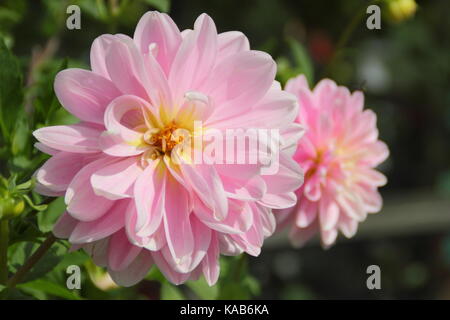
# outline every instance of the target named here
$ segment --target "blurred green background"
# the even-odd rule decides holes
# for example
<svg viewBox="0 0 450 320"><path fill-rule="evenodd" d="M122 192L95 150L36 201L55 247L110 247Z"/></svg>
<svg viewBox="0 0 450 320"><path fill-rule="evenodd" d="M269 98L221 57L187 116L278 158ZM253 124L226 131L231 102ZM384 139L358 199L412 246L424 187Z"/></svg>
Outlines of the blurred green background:
<svg viewBox="0 0 450 320"><path fill-rule="evenodd" d="M366 28L366 7L374 1L354 0L256 0L222 1L200 0L178 1L159 0L123 1L88 0L72 1L44 0L38 1L2 0L0 7L0 36L19 59L26 87L23 107L37 110L33 126L73 121L63 110L56 107L48 111L55 102L51 88L54 75L64 65L88 68L90 44L99 34L119 32L132 35L139 17L147 10L156 9L168 12L181 29L191 28L196 17L204 11L215 20L219 31L239 30L246 34L253 48L269 52L279 64L278 79L282 82L300 72L307 74L312 85L325 76L353 90L364 90L367 106L377 112L380 137L390 146L391 156L380 169L388 176L389 184L381 190L386 205L381 213L368 217L353 240L339 239L334 248L324 251L317 241L299 250L292 249L283 234L268 240L259 258L231 258L224 262L224 272L217 288L206 289L203 283L193 283L179 288L155 281L161 277L155 270L142 284L130 289L112 289L100 281L104 275L80 255L72 254L74 260L84 264L92 280L84 279L80 297L106 299L137 298L224 297L285 299L330 298L374 298L378 299L405 298L450 299L450 18L450 0L417 1L417 11L411 15L392 12L388 2L400 1L406 6L411 1L395 0L379 1L382 18L380 31ZM9 164L2 163L1 170L11 165L31 172L42 160L32 148L21 148L20 140ZM69 4L78 4L81 8L81 30L65 29L66 9ZM368 290L366 286L366 268L373 263L381 268L381 290ZM238 279L246 267L252 276L244 279L246 289L230 288L229 281ZM66 263L58 262L60 270L47 277L50 282L57 282ZM50 290L40 298L65 297ZM56 203L51 209L58 213L59 208ZM33 287L27 291L33 295Z"/></svg>

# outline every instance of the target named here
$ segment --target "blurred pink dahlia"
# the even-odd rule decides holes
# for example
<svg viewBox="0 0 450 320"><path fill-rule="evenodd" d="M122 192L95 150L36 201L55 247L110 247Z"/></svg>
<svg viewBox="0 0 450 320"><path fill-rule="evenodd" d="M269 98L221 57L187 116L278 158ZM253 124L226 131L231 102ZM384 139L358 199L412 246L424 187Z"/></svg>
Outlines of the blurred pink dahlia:
<svg viewBox="0 0 450 320"><path fill-rule="evenodd" d="M74 249L84 248L98 265L106 267L114 280L120 285L129 286L143 279L154 263L172 283L179 284L203 274L210 285L217 281L219 273L218 255L236 255L244 252L257 257L265 238L274 232L275 220L272 210L290 207L296 203L295 190L301 185L303 176L300 166L291 158L302 133L302 127L294 122L298 111L298 104L294 96L282 90L275 80L276 66L270 55L250 49L248 39L240 32L217 33L213 20L205 14L198 17L192 30L180 31L168 15L149 11L139 21L133 38L121 34L100 36L93 42L90 56L92 70L70 69L60 72L55 79L55 92L63 107L81 120L78 124L42 128L34 132L38 148L52 156L36 173L38 192L51 196L64 196L68 208L54 227L55 235L69 240ZM262 128L280 130L279 167L276 175L263 175L263 164L204 164L178 160L183 157L182 137L175 134L179 128L192 137L196 135L194 121L201 121L204 129ZM240 152L251 154L254 150L248 148Z"/></svg>
<svg viewBox="0 0 450 320"><path fill-rule="evenodd" d="M326 79L319 82L315 88L311 91L304 75L288 80L285 90L296 95L299 102L299 115L297 121L305 127L306 133L299 143L294 158L302 167L305 173L305 182L297 191L298 203L294 207L282 210L276 216L280 226L291 225L290 238L294 246L301 246L317 233L320 233L323 246L328 247L334 243L340 230L348 239L355 234L359 223L365 220L368 213L376 213L382 208L382 200L377 188L386 184L386 176L373 169L390 155L387 146L379 140L375 113L370 110L363 110L364 97L361 91L350 93L348 89L337 85L331 80Z"/></svg>

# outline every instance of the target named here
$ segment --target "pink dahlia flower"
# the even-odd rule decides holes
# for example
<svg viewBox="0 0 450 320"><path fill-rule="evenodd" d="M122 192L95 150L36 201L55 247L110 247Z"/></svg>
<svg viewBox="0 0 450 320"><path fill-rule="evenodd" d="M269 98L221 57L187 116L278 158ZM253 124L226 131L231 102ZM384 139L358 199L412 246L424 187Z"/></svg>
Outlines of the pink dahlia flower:
<svg viewBox="0 0 450 320"><path fill-rule="evenodd" d="M68 210L55 225L55 236L68 239L75 249L84 248L98 265L106 267L114 280L124 286L134 285L144 277L154 263L172 283L179 284L203 274L210 285L216 283L219 273L218 255L236 255L244 252L255 256L259 254L264 239L274 232L275 220L272 210L293 206L297 200L294 191L302 184L302 171L292 157L303 128L294 122L299 108L295 96L283 91L275 79L276 66L271 57L263 52L250 50L247 38L240 32L217 33L213 20L204 13L197 19L192 30L180 31L168 15L149 11L139 21L133 38L121 34L100 36L93 42L90 56L92 70L70 69L60 72L55 79L55 91L60 102L68 111L80 119L78 124L42 128L34 132L38 148L52 156L36 173L39 193L51 196L64 196ZM263 174L263 164L205 164L184 160L185 137L177 134L179 128L188 133L188 138L196 136L194 121L201 121L205 132L211 129L261 128L280 130L279 167L276 175ZM255 153L247 147L236 152Z"/></svg>
<svg viewBox="0 0 450 320"><path fill-rule="evenodd" d="M334 243L340 230L348 239L355 234L359 223L365 220L368 213L376 213L382 208L382 199L376 188L386 184L386 176L373 169L389 156L387 145L379 140L375 113L370 110L363 110L364 96L360 91L350 93L348 89L337 85L331 80L326 79L319 82L314 90L310 90L304 76L301 75L288 81L285 89L298 97L300 109L297 121L305 127L306 133L299 143L294 158L302 167L305 173L305 183L297 190L298 202L293 208L283 210L277 216L280 226L291 225L290 236L292 243L296 246L300 246L319 232L323 246L328 247Z"/></svg>

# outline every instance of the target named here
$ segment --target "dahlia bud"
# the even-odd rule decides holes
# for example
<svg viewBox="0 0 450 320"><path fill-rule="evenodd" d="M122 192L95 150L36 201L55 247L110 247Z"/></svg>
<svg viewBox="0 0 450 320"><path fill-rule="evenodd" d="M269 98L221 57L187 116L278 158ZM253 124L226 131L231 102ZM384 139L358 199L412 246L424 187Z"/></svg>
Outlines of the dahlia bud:
<svg viewBox="0 0 450 320"><path fill-rule="evenodd" d="M17 196L11 196L10 194L6 193L5 195L0 198L0 220L13 218L19 215L24 211L25 205L24 201L21 197Z"/></svg>
<svg viewBox="0 0 450 320"><path fill-rule="evenodd" d="M387 0L387 6L389 17L392 21L397 22L401 22L413 16L417 9L417 5L415 0Z"/></svg>

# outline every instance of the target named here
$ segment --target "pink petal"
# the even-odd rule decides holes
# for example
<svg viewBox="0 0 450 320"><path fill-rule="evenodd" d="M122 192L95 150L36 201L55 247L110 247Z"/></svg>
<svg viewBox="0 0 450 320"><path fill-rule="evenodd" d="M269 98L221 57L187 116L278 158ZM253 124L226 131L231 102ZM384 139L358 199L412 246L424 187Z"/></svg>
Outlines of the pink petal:
<svg viewBox="0 0 450 320"><path fill-rule="evenodd" d="M204 92L213 98L217 106L215 111L208 120L208 124L215 124L226 119L248 112L253 106L257 102L263 97L272 85L275 77L276 69L276 65L270 55L257 51L243 51L233 55L217 64L205 84Z"/></svg>
<svg viewBox="0 0 450 320"><path fill-rule="evenodd" d="M129 200L122 200L117 202L105 215L93 221L85 222L79 222L70 235L69 242L73 244L93 242L109 236L124 227L124 212L129 204Z"/></svg>
<svg viewBox="0 0 450 320"><path fill-rule="evenodd" d="M387 178L381 173L373 169L367 168L358 168L358 171L356 172L357 176L359 182L375 187L379 187L385 185L387 182Z"/></svg>
<svg viewBox="0 0 450 320"><path fill-rule="evenodd" d="M190 218L192 230L194 237L194 248L193 252L191 256L191 260L189 268L188 267L189 272L195 269L203 259L207 253L207 251L210 246L212 235L211 229L201 222L195 215L191 215Z"/></svg>
<svg viewBox="0 0 450 320"><path fill-rule="evenodd" d="M288 80L285 86L285 90L290 93L297 94L299 91L304 89L309 90L309 86L306 77L302 74L294 78Z"/></svg>
<svg viewBox="0 0 450 320"><path fill-rule="evenodd" d="M120 157L126 157L135 156L141 154L145 151L145 147L139 147L131 143L127 143L121 136L120 134L116 134L105 132L99 137L99 146L102 152L111 156Z"/></svg>
<svg viewBox="0 0 450 320"><path fill-rule="evenodd" d="M130 94L141 97L146 100L149 98L146 89L148 86L148 81L143 62L142 57L131 38L124 36L112 42L106 54L105 61L109 75L112 81L123 94Z"/></svg>
<svg viewBox="0 0 450 320"><path fill-rule="evenodd" d="M228 31L230 32L225 32L218 34L218 61L222 60L233 54L243 51L249 51L250 47L249 42L247 38L243 33L236 31Z"/></svg>
<svg viewBox="0 0 450 320"><path fill-rule="evenodd" d="M147 91L150 97L150 101L153 106L164 106L160 110L169 114L174 110L174 105L172 97L172 93L170 89L167 77L161 67L156 60L152 53L147 53L149 54L144 55L144 63L146 70L147 74L149 75Z"/></svg>
<svg viewBox="0 0 450 320"><path fill-rule="evenodd" d="M365 210L364 205L361 199L358 195L346 191L339 194L336 200L340 207L341 211L351 218L361 222L365 220L367 213Z"/></svg>
<svg viewBox="0 0 450 320"><path fill-rule="evenodd" d="M91 126L80 124L72 125L53 126L41 128L33 132L33 135L42 143L57 150L76 153L95 153L100 151L98 141L100 135L102 131Z"/></svg>
<svg viewBox="0 0 450 320"><path fill-rule="evenodd" d="M134 194L135 204L137 211L137 218L135 228L136 233L141 236L150 236L158 229L161 223L164 212L165 201L167 192L166 187L167 176L164 166L158 159L149 164L135 182L134 189ZM173 199L168 198L168 202L173 202Z"/></svg>
<svg viewBox="0 0 450 320"><path fill-rule="evenodd" d="M339 228L344 235L345 237L350 238L354 236L356 234L358 226L358 221L355 220L348 217L344 215L341 215L338 224Z"/></svg>
<svg viewBox="0 0 450 320"><path fill-rule="evenodd" d="M53 228L53 234L58 238L67 239L71 234L76 227L79 222L75 219L70 216L67 212L64 212L58 219Z"/></svg>
<svg viewBox="0 0 450 320"><path fill-rule="evenodd" d="M322 231L328 231L334 228L338 222L339 218L339 207L333 199L330 199L327 195L320 200L319 205L319 218Z"/></svg>
<svg viewBox="0 0 450 320"><path fill-rule="evenodd" d="M114 200L125 198L132 197L133 193L133 187L136 180L143 171L139 164L139 158L135 157L129 157L106 166L103 168L95 172L91 177L91 183L95 193L109 199Z"/></svg>
<svg viewBox="0 0 450 320"><path fill-rule="evenodd" d="M48 146L42 143L38 142L37 141L34 145L34 147L40 151L49 155L56 155L59 151Z"/></svg>
<svg viewBox="0 0 450 320"><path fill-rule="evenodd" d="M322 231L321 235L321 239L323 247L326 249L330 247L336 241L338 234L337 230L336 229L332 229L330 230L326 230Z"/></svg>
<svg viewBox="0 0 450 320"><path fill-rule="evenodd" d="M216 233L219 243L220 253L224 255L231 256L235 256L240 254L244 252L244 249L235 241L231 238L231 235L222 234L220 233Z"/></svg>
<svg viewBox="0 0 450 320"><path fill-rule="evenodd" d="M166 189L165 214L163 217L164 226L166 234L167 245L174 260L177 265L182 265L189 257L192 253L194 249L194 238L189 218L188 205L188 192L175 180L170 175L167 179ZM175 197L178 201L172 201Z"/></svg>
<svg viewBox="0 0 450 320"><path fill-rule="evenodd" d="M214 231L211 235L211 240L208 251L205 257L202 262L202 270L205 278L208 284L212 286L217 282L219 275L220 271L219 258L219 247L217 237Z"/></svg>
<svg viewBox="0 0 450 320"><path fill-rule="evenodd" d="M161 66L167 76L169 74L173 60L182 40L180 32L178 28L171 18L167 14L154 11L150 11L143 15L139 21L134 34L134 40L141 52L145 54L149 52L149 45L155 44L157 49L157 54L156 59Z"/></svg>
<svg viewBox="0 0 450 320"><path fill-rule="evenodd" d="M230 198L244 200L261 200L267 191L267 186L264 180L261 176L257 176L253 178L246 181L239 179L222 179L223 185L228 197Z"/></svg>
<svg viewBox="0 0 450 320"><path fill-rule="evenodd" d="M49 190L56 192L65 191L68 187L72 180L78 172L85 164L89 163L84 155L74 153L60 152L46 161L42 167L36 171L36 175L37 181Z"/></svg>
<svg viewBox="0 0 450 320"><path fill-rule="evenodd" d="M228 204L222 182L217 172L213 166L209 165L180 164L181 171L185 179L193 189L201 200L205 203L205 205L214 210L214 216L220 220L226 218L228 211Z"/></svg>
<svg viewBox="0 0 450 320"><path fill-rule="evenodd" d="M173 269L167 262L160 251L156 251L158 252L152 252L152 256L155 263L158 267L159 269L169 281L177 285L181 284L188 280L190 276L190 273L180 273L173 270Z"/></svg>
<svg viewBox="0 0 450 320"><path fill-rule="evenodd" d="M149 110L150 107L146 101L136 96L130 95L123 95L111 102L105 112L104 118L105 126L109 133L118 135L126 142L132 145L140 142L142 136L142 132L137 131L135 127L141 125L145 125L144 116L142 116L141 121L133 126L128 124L128 122L134 122L135 113L141 113L145 110Z"/></svg>
<svg viewBox="0 0 450 320"><path fill-rule="evenodd" d="M276 220L272 210L269 209L262 206L258 204L258 205L255 206L259 209L260 213L261 222L265 238L270 236L275 232L276 228Z"/></svg>
<svg viewBox="0 0 450 320"><path fill-rule="evenodd" d="M77 173L68 187L65 197L65 201L67 205L67 211L75 218L82 221L92 221L98 219L110 209L115 202L95 194L90 181L92 174L114 161L110 158L102 158L87 165Z"/></svg>
<svg viewBox="0 0 450 320"><path fill-rule="evenodd" d="M318 224L316 219L316 222L312 224L305 228L297 228L295 227L291 229L289 233L289 237L293 246L297 248L303 247L307 241L308 242L314 235L316 235L319 230Z"/></svg>
<svg viewBox="0 0 450 320"><path fill-rule="evenodd" d="M110 239L110 237L90 243L89 243L83 246L84 250L91 256L95 264L101 267L106 267L108 264L108 250Z"/></svg>
<svg viewBox="0 0 450 320"><path fill-rule="evenodd" d="M291 158L287 156L282 152L279 156L279 168L276 174L262 176L267 186L267 193L277 194L291 192L297 190L303 183L303 171L299 164Z"/></svg>
<svg viewBox="0 0 450 320"><path fill-rule="evenodd" d="M317 202L312 202L304 198L300 201L300 202L298 206L299 207L295 222L297 227L301 228L305 228L312 224L312 222L316 219L318 211L318 207Z"/></svg>
<svg viewBox="0 0 450 320"><path fill-rule="evenodd" d="M293 206L297 203L297 197L295 193L294 192L290 192L288 193L280 194L276 194L266 193L263 197L259 202L260 203L267 207L275 209L282 209L289 208Z"/></svg>
<svg viewBox="0 0 450 320"><path fill-rule="evenodd" d="M192 230L194 237L194 248L191 255L187 257L178 263L173 257L169 248L167 247L162 250L163 255L169 265L171 265L174 270L178 272L185 273L192 272L199 264L205 256L207 251L210 244L211 236L211 229L207 227L201 222L193 215L192 215L190 219Z"/></svg>
<svg viewBox="0 0 450 320"><path fill-rule="evenodd" d="M281 149L287 154L291 156L294 154L297 149L298 142L302 143L305 138L301 138L305 135L305 129L301 124L293 123L281 129Z"/></svg>
<svg viewBox="0 0 450 320"><path fill-rule="evenodd" d="M102 76L109 79L109 74L105 62L105 58L111 44L116 41L116 36L109 34L105 34L96 38L93 42L91 47L90 56L90 60L91 68L93 72Z"/></svg>
<svg viewBox="0 0 450 320"><path fill-rule="evenodd" d="M280 89L271 88L260 101L255 104L252 108L252 111L241 114L237 117L233 117L226 120L217 122L215 128L219 129L222 128L226 129L233 128L262 128L266 129L277 128L282 128L292 123L298 115L298 103L296 97L293 95ZM254 114L258 114L257 118Z"/></svg>
<svg viewBox="0 0 450 320"><path fill-rule="evenodd" d="M118 271L110 270L109 268L108 272L113 280L118 284L125 287L129 287L135 285L145 277L153 264L153 260L150 252L146 250L142 250L138 256L134 260L126 269Z"/></svg>
<svg viewBox="0 0 450 320"><path fill-rule="evenodd" d="M182 42L173 62L168 79L170 86L174 91L174 98L178 101L182 98L185 92L197 89L206 79L210 74L215 63L217 52L217 33L215 25L212 19L204 13L197 18L193 31L186 35Z"/></svg>
<svg viewBox="0 0 450 320"><path fill-rule="evenodd" d="M122 230L117 232L113 235L110 238L108 254L108 264L109 270L118 271L122 270L128 267L138 255L141 252L142 248L132 245L129 241L124 230Z"/></svg>
<svg viewBox="0 0 450 320"><path fill-rule="evenodd" d="M103 124L103 115L107 105L116 97L120 94L120 93L111 81L103 77L92 72L80 69L67 69L58 73L55 79L54 89L59 100L65 109L82 120L99 124Z"/></svg>
<svg viewBox="0 0 450 320"><path fill-rule="evenodd" d="M38 182L37 181L34 190L36 192L39 194L51 197L55 197L64 196L65 191L53 191L47 187L43 185Z"/></svg>
<svg viewBox="0 0 450 320"><path fill-rule="evenodd" d="M166 241L164 227L161 223L159 228L149 236L140 236L136 234L136 227L137 213L135 205L132 201L126 212L126 232L129 239L134 245L142 247L147 249L151 251L158 251L166 245Z"/></svg>

